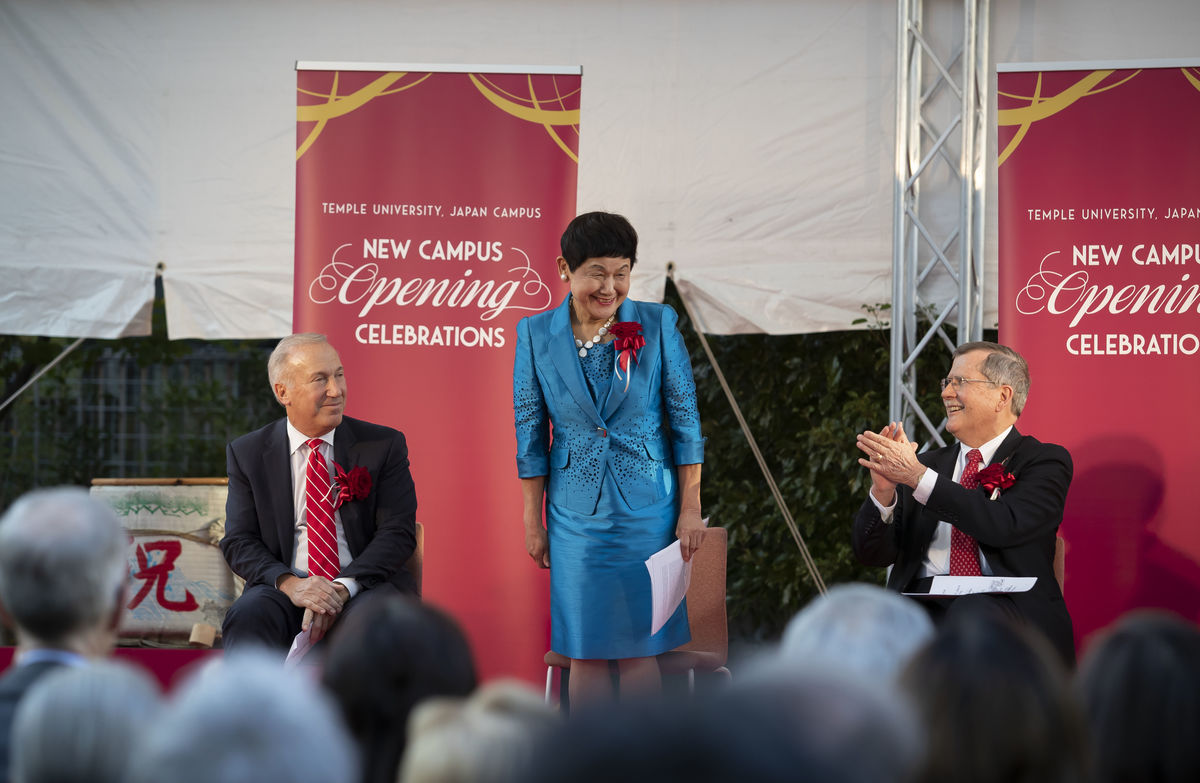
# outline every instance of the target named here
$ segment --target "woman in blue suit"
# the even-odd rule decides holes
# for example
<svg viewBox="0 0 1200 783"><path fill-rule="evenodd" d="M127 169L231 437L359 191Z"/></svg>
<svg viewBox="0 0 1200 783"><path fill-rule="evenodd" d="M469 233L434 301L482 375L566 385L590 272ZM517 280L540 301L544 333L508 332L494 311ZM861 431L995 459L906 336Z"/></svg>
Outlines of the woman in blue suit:
<svg viewBox="0 0 1200 783"><path fill-rule="evenodd" d="M622 691L656 691L662 684L655 656L690 640L684 604L657 633L651 634L650 582L644 560L678 536L685 561L700 545L705 531L700 512L700 485L703 445L691 367L674 311L665 305L627 300L630 272L636 260L637 234L627 220L619 215L595 212L575 217L563 234L558 262L561 279L570 284L570 294L559 307L521 320L518 324L513 397L527 550L538 566L551 569L552 650L571 659L570 696L574 703L611 696L609 661L617 661Z"/></svg>

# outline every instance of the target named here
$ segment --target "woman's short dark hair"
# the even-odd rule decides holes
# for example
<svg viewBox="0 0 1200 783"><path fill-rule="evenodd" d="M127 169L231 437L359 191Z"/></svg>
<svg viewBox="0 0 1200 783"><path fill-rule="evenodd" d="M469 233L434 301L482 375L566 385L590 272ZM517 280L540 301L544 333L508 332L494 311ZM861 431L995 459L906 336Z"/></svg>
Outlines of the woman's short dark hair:
<svg viewBox="0 0 1200 783"><path fill-rule="evenodd" d="M362 602L357 611L335 625L328 643L322 681L340 705L345 722L362 753L363 781L370 783L393 783L402 757L409 715L416 704L431 696L466 696L476 688L477 676L469 644L459 624L443 611L409 596L370 592L354 600Z"/></svg>
<svg viewBox="0 0 1200 783"><path fill-rule="evenodd" d="M638 240L637 233L628 220L619 214L603 212L587 212L579 215L570 222L562 236L560 245L562 256L567 262L569 269L574 273L588 258L629 258L631 268L635 264Z"/></svg>
<svg viewBox="0 0 1200 783"><path fill-rule="evenodd" d="M917 782L970 781L981 783L1075 783L1086 779L1085 727L1061 662L1047 641L1027 626L1016 624L1001 610L977 599L968 611L950 612L934 639L912 659L900 679L901 687L913 700L928 731L929 745ZM964 596L955 600L962 601L979 596Z"/></svg>
<svg viewBox="0 0 1200 783"><path fill-rule="evenodd" d="M1169 783L1200 780L1200 745L1196 740L1196 728L1200 723L1200 627L1166 612L1146 610L1125 616L1090 648L1082 662L1075 684L1091 734L1095 781L1099 783L1154 780Z"/></svg>

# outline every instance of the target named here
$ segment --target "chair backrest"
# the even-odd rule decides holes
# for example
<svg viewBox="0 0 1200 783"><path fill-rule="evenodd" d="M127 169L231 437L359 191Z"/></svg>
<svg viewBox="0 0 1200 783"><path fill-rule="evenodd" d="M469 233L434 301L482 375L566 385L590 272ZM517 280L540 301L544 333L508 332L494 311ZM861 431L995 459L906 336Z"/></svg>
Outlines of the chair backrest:
<svg viewBox="0 0 1200 783"><path fill-rule="evenodd" d="M1053 571L1061 591L1065 591L1065 569L1066 541L1060 534L1056 539L1056 544L1053 562Z"/></svg>
<svg viewBox="0 0 1200 783"><path fill-rule="evenodd" d="M701 546L692 559L692 573L686 597L689 623L693 639L679 650L711 652L718 655L723 666L728 656L728 631L726 607L727 530L716 526L707 531Z"/></svg>
<svg viewBox="0 0 1200 783"><path fill-rule="evenodd" d="M405 564L405 569L409 571L413 577L416 587L418 596L422 595L423 556L424 544L424 532L423 525L419 522L415 522L415 534L416 546L413 553Z"/></svg>

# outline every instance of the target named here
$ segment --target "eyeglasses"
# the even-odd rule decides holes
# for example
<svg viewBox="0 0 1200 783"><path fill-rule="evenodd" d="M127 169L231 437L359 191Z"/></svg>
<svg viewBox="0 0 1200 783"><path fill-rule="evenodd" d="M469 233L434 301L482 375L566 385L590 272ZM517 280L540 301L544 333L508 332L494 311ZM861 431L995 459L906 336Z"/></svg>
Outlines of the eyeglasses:
<svg viewBox="0 0 1200 783"><path fill-rule="evenodd" d="M940 387L943 391L949 386L953 386L956 390L962 388L963 384L972 383L977 383L994 384L997 382L987 379L977 379L965 378L961 376L949 376L939 380Z"/></svg>

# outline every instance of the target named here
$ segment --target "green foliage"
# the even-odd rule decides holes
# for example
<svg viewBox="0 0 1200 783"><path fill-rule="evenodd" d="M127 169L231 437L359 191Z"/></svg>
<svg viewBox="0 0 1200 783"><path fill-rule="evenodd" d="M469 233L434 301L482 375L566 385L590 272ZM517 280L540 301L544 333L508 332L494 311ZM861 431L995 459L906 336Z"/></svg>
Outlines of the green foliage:
<svg viewBox="0 0 1200 783"><path fill-rule="evenodd" d="M890 332L886 320L888 305L865 307L867 330L784 336L742 335L707 338L826 586L849 581L883 582L884 570L859 565L851 550L851 523L869 488L869 475L857 463L856 433L886 425L888 413ZM680 327L689 346L698 389L702 426L707 441L702 491L705 514L729 531L728 600L731 634L749 640L776 638L793 614L818 593L799 550L673 287L668 286L667 300L681 316ZM922 377L922 388L938 389L934 380L948 364L936 357ZM922 404L937 404L927 393Z"/></svg>
<svg viewBox="0 0 1200 783"><path fill-rule="evenodd" d="M225 476L225 442L275 418L279 412L266 380L265 362L275 341L167 341L160 299L156 309L154 335L147 337L85 341L0 414L0 509L5 508L18 496L32 487L71 484L86 486L96 477L202 477ZM60 338L0 336L0 385L5 400L74 341Z"/></svg>

